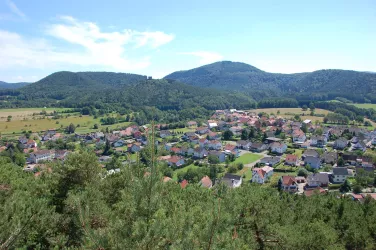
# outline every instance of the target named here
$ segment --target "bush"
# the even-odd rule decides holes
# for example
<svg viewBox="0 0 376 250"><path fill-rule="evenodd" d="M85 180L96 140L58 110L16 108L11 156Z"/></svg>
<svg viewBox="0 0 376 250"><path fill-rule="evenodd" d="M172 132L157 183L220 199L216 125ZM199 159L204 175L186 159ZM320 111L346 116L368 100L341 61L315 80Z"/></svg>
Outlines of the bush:
<svg viewBox="0 0 376 250"><path fill-rule="evenodd" d="M357 184L357 186L356 184L353 188L353 192L356 194L358 194L362 192L362 187L361 186Z"/></svg>
<svg viewBox="0 0 376 250"><path fill-rule="evenodd" d="M233 165L229 167L227 171L229 173L236 173L238 170L236 166Z"/></svg>
<svg viewBox="0 0 376 250"><path fill-rule="evenodd" d="M198 160L197 162L196 160L194 163L195 166L198 166L199 164Z"/></svg>

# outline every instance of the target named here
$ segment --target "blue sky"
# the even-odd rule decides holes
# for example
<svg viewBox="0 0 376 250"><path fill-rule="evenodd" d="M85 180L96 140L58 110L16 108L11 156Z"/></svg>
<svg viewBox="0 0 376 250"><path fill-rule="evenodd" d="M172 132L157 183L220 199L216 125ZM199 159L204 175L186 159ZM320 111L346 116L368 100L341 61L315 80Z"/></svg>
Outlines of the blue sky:
<svg viewBox="0 0 376 250"><path fill-rule="evenodd" d="M0 0L0 80L11 82L26 81L36 81L56 71L109 71L133 73L162 77L174 71L188 69L221 60L241 61L270 72L293 73L332 68L365 71L376 71L376 0L354 0L277 1L217 1L208 0L172 1L130 1L120 0L116 1L70 0L59 1L25 0Z"/></svg>

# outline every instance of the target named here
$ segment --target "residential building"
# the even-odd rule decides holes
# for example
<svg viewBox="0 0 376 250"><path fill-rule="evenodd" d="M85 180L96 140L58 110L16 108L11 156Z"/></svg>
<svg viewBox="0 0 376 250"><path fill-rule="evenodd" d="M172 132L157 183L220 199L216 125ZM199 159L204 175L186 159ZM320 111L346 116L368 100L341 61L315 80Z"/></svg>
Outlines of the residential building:
<svg viewBox="0 0 376 250"><path fill-rule="evenodd" d="M260 160L260 163L263 164L270 166L273 166L279 163L281 159L281 158L276 156L272 156L270 157L265 157Z"/></svg>
<svg viewBox="0 0 376 250"><path fill-rule="evenodd" d="M327 137L321 135L319 136L312 136L310 140L311 140L311 146L320 147L324 147L326 145L327 141Z"/></svg>
<svg viewBox="0 0 376 250"><path fill-rule="evenodd" d="M202 134L200 135L205 134L209 132L209 128L207 127L199 127L196 129L196 133L200 134Z"/></svg>
<svg viewBox="0 0 376 250"><path fill-rule="evenodd" d="M182 157L177 156L173 156L167 160L169 166L173 166L180 167L184 165L185 163L184 158Z"/></svg>
<svg viewBox="0 0 376 250"><path fill-rule="evenodd" d="M213 184L211 179L207 176L204 176L199 183L199 184L201 187L210 188L208 189L212 188Z"/></svg>
<svg viewBox="0 0 376 250"><path fill-rule="evenodd" d="M212 156L212 155L217 157L220 163L225 162L226 156L225 152L217 151L209 151L208 154L208 156Z"/></svg>
<svg viewBox="0 0 376 250"><path fill-rule="evenodd" d="M329 177L328 173L315 173L307 176L307 183L309 187L327 187L329 183Z"/></svg>
<svg viewBox="0 0 376 250"><path fill-rule="evenodd" d="M351 176L350 172L349 171L346 167L334 167L332 171L333 171L333 183L342 183L346 181L347 177Z"/></svg>
<svg viewBox="0 0 376 250"><path fill-rule="evenodd" d="M297 129L293 131L292 136L293 138L293 142L297 142L301 143L305 142L306 138L306 136L304 132L300 129Z"/></svg>
<svg viewBox="0 0 376 250"><path fill-rule="evenodd" d="M195 159L196 158L201 159L207 156L208 153L206 149L201 147L197 147L199 148L195 148L194 151L193 155Z"/></svg>
<svg viewBox="0 0 376 250"><path fill-rule="evenodd" d="M281 190L288 192L289 192L293 193L298 191L298 185L296 181L294 176L281 176L281 181L280 179L281 185Z"/></svg>
<svg viewBox="0 0 376 250"><path fill-rule="evenodd" d="M266 180L270 179L273 174L273 168L268 166L264 166L263 168L254 168L252 174L252 181L253 183L257 183L261 184L265 183Z"/></svg>
<svg viewBox="0 0 376 250"><path fill-rule="evenodd" d="M241 176L228 173L226 173L222 179L221 182L225 183L228 187L233 188L240 187L242 183L242 178Z"/></svg>
<svg viewBox="0 0 376 250"><path fill-rule="evenodd" d="M210 140L212 141L208 141L207 145L209 149L220 150L221 150L222 146L222 143L220 141L214 140Z"/></svg>
<svg viewBox="0 0 376 250"><path fill-rule="evenodd" d="M166 130L161 130L159 133L159 134L161 138L165 138L172 135L170 131Z"/></svg>
<svg viewBox="0 0 376 250"><path fill-rule="evenodd" d="M304 163L305 165L309 165L311 167L315 169L319 169L321 166L321 159L318 157L310 156L306 156L304 159Z"/></svg>
<svg viewBox="0 0 376 250"><path fill-rule="evenodd" d="M287 156L286 154L285 163L286 165L297 166L298 166L298 156L292 154L288 154Z"/></svg>
<svg viewBox="0 0 376 250"><path fill-rule="evenodd" d="M340 138L336 140L335 141L333 147L336 149L342 150L347 147L348 143L348 140L342 137L343 138Z"/></svg>
<svg viewBox="0 0 376 250"><path fill-rule="evenodd" d="M282 142L273 142L270 146L270 148L271 152L279 154L283 154L287 149L287 145Z"/></svg>
<svg viewBox="0 0 376 250"><path fill-rule="evenodd" d="M260 152L265 151L268 147L268 145L263 143L252 143L252 144L250 148L251 151L256 152Z"/></svg>
<svg viewBox="0 0 376 250"><path fill-rule="evenodd" d="M252 144L252 142L244 140L238 140L236 144L237 148L243 149L245 150L249 150L249 149Z"/></svg>
<svg viewBox="0 0 376 250"><path fill-rule="evenodd" d="M53 159L54 159L55 155L53 151L49 150L41 150L31 153L29 158L31 162L32 163L36 163L36 164L42 161L49 161Z"/></svg>

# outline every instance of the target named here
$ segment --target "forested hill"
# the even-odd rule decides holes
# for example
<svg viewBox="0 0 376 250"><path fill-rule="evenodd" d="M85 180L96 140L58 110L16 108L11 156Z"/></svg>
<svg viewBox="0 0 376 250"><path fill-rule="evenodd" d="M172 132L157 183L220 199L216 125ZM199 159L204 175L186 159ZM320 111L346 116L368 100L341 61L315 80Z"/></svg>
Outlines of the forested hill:
<svg viewBox="0 0 376 250"><path fill-rule="evenodd" d="M73 72L63 71L54 73L44 78L37 82L20 89L21 94L25 93L25 99L48 98L59 100L62 100L67 98L76 97L78 93L84 96L92 91L108 89L113 89L138 83L139 81L146 80L146 76L123 73L101 72L81 72L75 73Z"/></svg>
<svg viewBox="0 0 376 250"><path fill-rule="evenodd" d="M7 96L7 102L0 102L2 108L23 107L42 107L46 106L79 108L89 106L93 106L100 109L106 107L140 108L146 106L151 106L163 110L180 110L200 106L207 109L236 108L250 108L255 107L255 103L250 97L240 93L195 87L172 80L148 80L145 76L130 74L99 72L82 72L78 73L68 72L56 72L37 82L14 91L3 91L3 96Z"/></svg>
<svg viewBox="0 0 376 250"><path fill-rule="evenodd" d="M211 88L241 91L248 94L257 100L267 97L289 96L299 99L328 100L338 97L344 97L353 101L362 102L371 101L376 103L376 74L371 73L346 70L336 70L332 69L315 71L310 73L282 74L278 73L270 73L263 71L245 63L226 61L222 61L189 70L175 72L166 76L165 79L173 79L195 86Z"/></svg>
<svg viewBox="0 0 376 250"><path fill-rule="evenodd" d="M1 81L0 82L0 89L17 89L27 85L31 83L24 82L14 83L9 83Z"/></svg>

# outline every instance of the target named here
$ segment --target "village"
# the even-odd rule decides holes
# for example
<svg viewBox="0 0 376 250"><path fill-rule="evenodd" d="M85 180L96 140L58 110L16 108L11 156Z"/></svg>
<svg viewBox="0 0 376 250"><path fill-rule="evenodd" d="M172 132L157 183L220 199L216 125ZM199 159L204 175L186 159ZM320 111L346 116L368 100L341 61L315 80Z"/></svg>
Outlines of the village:
<svg viewBox="0 0 376 250"><path fill-rule="evenodd" d="M223 183L230 188L236 188L248 182L274 187L285 192L308 196L336 191L340 191L358 201L364 200L368 195L376 200L374 184L374 160L368 152L372 152L376 141L376 132L355 126L333 125L324 125L307 119L299 121L277 115L259 114L255 112L231 109L227 110L218 110L205 122L189 121L184 128L170 130L168 124L155 124L153 130L150 125L132 125L121 130L95 132L83 134L74 133L70 134L60 132L55 129L23 135L17 139L27 157L24 170L39 175L45 170L48 162L62 160L75 150L77 145L84 145L93 149L98 157L98 161L111 175L122 170L113 162L115 157L124 166L138 162L150 139L154 130L155 147L159 152L158 161L170 168L169 174L162 178L164 182L171 181L179 183L183 189L188 185L200 185L207 188ZM219 166L218 173L211 177L192 171L210 166ZM195 178L186 178L188 172L196 174ZM6 150L5 145L0 150Z"/></svg>

